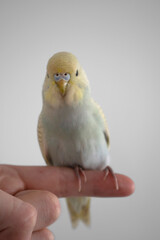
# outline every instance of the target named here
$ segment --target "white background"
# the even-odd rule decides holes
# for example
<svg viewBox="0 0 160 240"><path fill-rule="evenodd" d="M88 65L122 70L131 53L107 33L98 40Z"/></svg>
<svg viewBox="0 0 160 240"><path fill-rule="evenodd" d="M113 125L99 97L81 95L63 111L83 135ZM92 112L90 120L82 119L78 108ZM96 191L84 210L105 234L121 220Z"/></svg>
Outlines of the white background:
<svg viewBox="0 0 160 240"><path fill-rule="evenodd" d="M71 52L76 55L84 68L89 78L94 99L102 106L108 122L111 138L111 165L115 171L129 175L136 183L136 193L128 198L107 199L93 198L91 205L92 222L90 229L81 224L76 230L72 230L64 199L60 199L62 209L61 216L57 222L50 227L57 239L92 239L111 240L120 239L124 240L153 239L159 239L160 235L159 225L160 219L160 193L159 186L160 150L160 57L160 1L150 0L118 1L86 1L60 1L38 0L18 1L0 0L0 7L0 145L0 163L27 165L44 165L37 141L36 129L38 116L41 110L41 90L45 74L47 61L55 53L62 50Z"/></svg>

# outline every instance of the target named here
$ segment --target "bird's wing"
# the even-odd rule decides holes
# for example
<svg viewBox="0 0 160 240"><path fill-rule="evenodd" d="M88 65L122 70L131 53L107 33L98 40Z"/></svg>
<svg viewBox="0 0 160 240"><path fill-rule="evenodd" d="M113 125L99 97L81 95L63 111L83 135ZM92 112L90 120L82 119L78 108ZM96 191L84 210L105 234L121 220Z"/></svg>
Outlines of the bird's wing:
<svg viewBox="0 0 160 240"><path fill-rule="evenodd" d="M98 111L98 112L100 115L103 121L104 127L104 131L103 131L106 142L108 147L110 147L110 139L108 127L106 119L102 110L100 106L93 100L93 102Z"/></svg>
<svg viewBox="0 0 160 240"><path fill-rule="evenodd" d="M49 152L48 154L46 143L45 136L42 123L42 115L40 114L38 121L37 133L38 137L39 144L41 151L43 157L47 164L48 165L53 165L53 164L49 156Z"/></svg>

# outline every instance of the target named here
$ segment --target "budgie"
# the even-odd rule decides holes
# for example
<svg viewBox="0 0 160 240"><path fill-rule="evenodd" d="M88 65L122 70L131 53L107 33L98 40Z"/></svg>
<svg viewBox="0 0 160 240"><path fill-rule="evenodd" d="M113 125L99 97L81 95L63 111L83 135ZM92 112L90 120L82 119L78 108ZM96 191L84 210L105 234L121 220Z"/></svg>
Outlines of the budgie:
<svg viewBox="0 0 160 240"><path fill-rule="evenodd" d="M91 169L106 170L105 177L107 176L110 170L115 180L117 190L118 188L118 183L115 175L109 165L109 145L110 143L108 127L103 113L100 107L95 102L91 96L89 82L85 72L76 57L72 54L68 52L59 52L52 56L48 61L46 74L42 92L43 103L42 110L39 117L38 124L38 138L40 147L43 157L48 165L59 166L65 166L74 168L78 179L77 191L81 191L81 177L84 177L86 183L86 180L85 169ZM86 224L90 224L90 198L86 196L87 197L70 197L66 199L73 227L76 227L80 219Z"/></svg>

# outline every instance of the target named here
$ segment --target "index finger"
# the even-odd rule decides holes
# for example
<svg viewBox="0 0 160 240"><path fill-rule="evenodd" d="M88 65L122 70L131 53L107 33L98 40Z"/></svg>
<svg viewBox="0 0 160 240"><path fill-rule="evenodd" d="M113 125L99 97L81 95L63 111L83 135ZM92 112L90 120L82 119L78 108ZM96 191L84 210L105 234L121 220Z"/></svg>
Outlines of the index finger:
<svg viewBox="0 0 160 240"><path fill-rule="evenodd" d="M12 166L18 173L24 183L25 189L47 190L53 193L59 197L80 196L84 196L107 197L122 197L131 195L134 191L134 182L128 177L124 175L120 174L116 174L118 180L119 186L119 190L116 190L114 184L112 177L109 174L107 178L104 182L104 172L97 170L85 170L87 181L85 184L83 177L81 178L82 182L82 189L80 193L78 190L78 180L74 171L72 168L63 167L41 166Z"/></svg>

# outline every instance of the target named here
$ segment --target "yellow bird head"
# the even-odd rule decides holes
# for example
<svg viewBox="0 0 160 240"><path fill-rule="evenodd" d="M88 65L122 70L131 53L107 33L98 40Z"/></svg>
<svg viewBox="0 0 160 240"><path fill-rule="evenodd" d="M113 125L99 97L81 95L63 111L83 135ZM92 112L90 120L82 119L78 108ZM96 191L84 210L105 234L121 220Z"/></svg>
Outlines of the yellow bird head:
<svg viewBox="0 0 160 240"><path fill-rule="evenodd" d="M43 88L43 101L47 103L53 107L58 107L63 104L67 104L70 105L75 104L83 100L83 96L84 97L86 92L89 92L89 84L85 73L83 69L80 65L77 59L73 54L66 52L59 52L52 56L49 60L47 66L47 71L45 80Z"/></svg>

